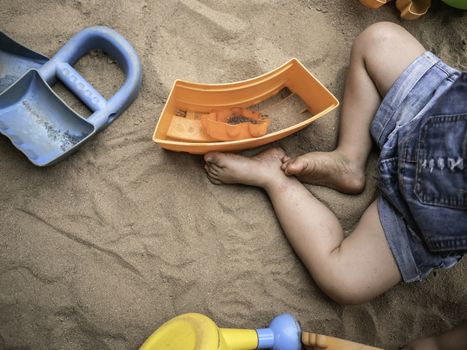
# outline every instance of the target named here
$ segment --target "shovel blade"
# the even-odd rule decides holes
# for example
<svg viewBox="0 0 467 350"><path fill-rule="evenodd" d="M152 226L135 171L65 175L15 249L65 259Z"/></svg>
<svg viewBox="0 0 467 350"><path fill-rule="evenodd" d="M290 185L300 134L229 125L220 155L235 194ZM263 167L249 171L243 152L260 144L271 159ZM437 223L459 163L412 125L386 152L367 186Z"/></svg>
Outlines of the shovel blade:
<svg viewBox="0 0 467 350"><path fill-rule="evenodd" d="M0 93L1 93L14 83L30 69L37 69L48 61L47 57L39 54L19 44L0 31Z"/></svg>
<svg viewBox="0 0 467 350"><path fill-rule="evenodd" d="M15 146L27 156L31 162L39 166L49 165L60 159L69 153L92 134L95 130L93 125L77 114L64 103L43 80L35 69L31 70L2 94L0 96L0 132L9 138Z"/></svg>

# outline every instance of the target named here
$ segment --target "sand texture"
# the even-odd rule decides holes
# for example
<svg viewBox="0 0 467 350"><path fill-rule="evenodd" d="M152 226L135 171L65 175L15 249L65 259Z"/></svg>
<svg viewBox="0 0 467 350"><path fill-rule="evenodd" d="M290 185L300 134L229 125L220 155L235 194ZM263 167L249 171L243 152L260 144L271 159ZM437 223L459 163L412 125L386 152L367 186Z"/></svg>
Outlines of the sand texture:
<svg viewBox="0 0 467 350"><path fill-rule="evenodd" d="M420 42L451 64L467 71L467 16L436 1L429 15L415 22L401 22L393 4L374 12L361 6L357 0L268 1L264 0L189 0L171 1L119 0L106 1L88 0L0 0L0 29L22 43L51 57L73 34L90 25L109 25L126 37L138 51L144 67L143 85L139 97L119 119L63 162L48 168L35 168L3 135L0 141L0 349L137 349L151 332L171 317L184 312L206 313L224 327L259 327L267 325L274 315L285 311L295 314L305 329L392 349L413 338L442 331L461 321L467 314L467 266L465 261L449 271L439 271L420 284L400 285L368 304L342 308L320 292L287 242L264 192L245 186L214 186L206 179L201 157L163 151L150 139L174 79L214 83L235 81L260 75L296 56L341 100L351 44L359 32L376 21L385 20L403 24ZM358 196L344 195L328 189L310 186L310 190L335 212L348 233L376 194L376 153L368 163L369 180L365 192ZM337 138L338 110L279 143L291 156L314 150L332 150ZM107 97L112 95L124 78L112 60L98 53L84 57L75 67ZM55 89L78 111L89 113L59 85Z"/></svg>

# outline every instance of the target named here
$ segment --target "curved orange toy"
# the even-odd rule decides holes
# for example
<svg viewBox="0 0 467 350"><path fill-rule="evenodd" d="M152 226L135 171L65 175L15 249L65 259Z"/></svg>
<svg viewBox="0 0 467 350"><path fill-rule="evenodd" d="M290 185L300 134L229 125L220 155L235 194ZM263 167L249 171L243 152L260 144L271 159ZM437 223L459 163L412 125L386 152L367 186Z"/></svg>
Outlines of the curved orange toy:
<svg viewBox="0 0 467 350"><path fill-rule="evenodd" d="M202 154L212 151L238 151L261 146L281 139L304 128L337 107L339 102L297 59L293 59L273 71L252 79L228 84L200 84L178 80L174 84L154 131L153 140L163 148L168 150ZM246 108L260 103L279 93L283 88L287 88L293 93L300 97L306 105L311 117L289 127L257 137L235 140L219 141L208 135L202 127L200 120L205 115L215 111L230 109L235 107ZM193 119L188 118L188 112L186 117L181 117L176 113L179 111L195 111ZM195 136L197 141L192 141Z"/></svg>
<svg viewBox="0 0 467 350"><path fill-rule="evenodd" d="M271 120L260 113L244 108L237 108L239 107L230 109L211 112L210 114L201 116L201 125L209 136L217 140L222 140L226 141L233 140L238 140L259 137L265 135L270 124Z"/></svg>

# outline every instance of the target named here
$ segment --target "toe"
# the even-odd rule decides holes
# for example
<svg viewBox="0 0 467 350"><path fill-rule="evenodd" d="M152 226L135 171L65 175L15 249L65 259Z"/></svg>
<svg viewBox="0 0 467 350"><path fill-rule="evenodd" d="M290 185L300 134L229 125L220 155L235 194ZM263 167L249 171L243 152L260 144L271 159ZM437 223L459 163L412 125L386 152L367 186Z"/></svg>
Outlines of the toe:
<svg viewBox="0 0 467 350"><path fill-rule="evenodd" d="M219 176L220 172L223 169L213 163L206 163L204 167L209 177L210 176Z"/></svg>
<svg viewBox="0 0 467 350"><path fill-rule="evenodd" d="M285 171L290 163L290 159L286 161L281 164L281 170L284 171Z"/></svg>
<svg viewBox="0 0 467 350"><path fill-rule="evenodd" d="M209 163L206 163L204 166L204 168L208 175L211 173L211 166L210 168Z"/></svg>
<svg viewBox="0 0 467 350"><path fill-rule="evenodd" d="M306 163L302 160L300 158L297 158L290 160L287 164L285 171L286 174L289 175L297 175L301 173L306 167Z"/></svg>
<svg viewBox="0 0 467 350"><path fill-rule="evenodd" d="M271 150L277 157L278 158L282 160L283 158L287 156L284 150L280 147L273 147Z"/></svg>
<svg viewBox="0 0 467 350"><path fill-rule="evenodd" d="M210 182L216 185L219 185L224 184L215 176L209 175L207 176Z"/></svg>
<svg viewBox="0 0 467 350"><path fill-rule="evenodd" d="M215 175L213 176L217 176L219 175L219 171L218 168L214 167L215 166L210 166L209 169L209 173L211 176Z"/></svg>
<svg viewBox="0 0 467 350"><path fill-rule="evenodd" d="M212 164L216 164L218 166L223 167L224 162L225 154L224 154L220 152L210 152L204 155L204 160L208 163Z"/></svg>
<svg viewBox="0 0 467 350"><path fill-rule="evenodd" d="M209 168L214 172L218 172L222 170L223 168L219 166L215 163L207 163L209 164Z"/></svg>

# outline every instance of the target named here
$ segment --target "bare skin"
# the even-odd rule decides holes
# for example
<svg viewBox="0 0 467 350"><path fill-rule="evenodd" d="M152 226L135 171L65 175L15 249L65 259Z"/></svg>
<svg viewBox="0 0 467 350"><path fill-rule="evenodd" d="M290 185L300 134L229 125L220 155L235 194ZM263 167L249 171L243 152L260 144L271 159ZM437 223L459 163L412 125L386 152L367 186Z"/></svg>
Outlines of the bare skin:
<svg viewBox="0 0 467 350"><path fill-rule="evenodd" d="M337 150L330 152L311 152L292 159L288 157L284 157L281 168L287 176L296 176L302 182L317 185L329 187L344 193L357 194L363 191L365 184L365 175L364 170L351 161L346 155Z"/></svg>
<svg viewBox="0 0 467 350"><path fill-rule="evenodd" d="M233 154L211 153L205 157L206 162L205 167L208 177L213 184L234 184L239 183L264 188L268 187L271 178L279 177L284 177L283 173L280 169L285 153L280 149L274 148L250 158L248 158Z"/></svg>
<svg viewBox="0 0 467 350"><path fill-rule="evenodd" d="M286 235L294 249L321 289L333 299L341 304L358 304L374 298L400 281L400 274L384 237L384 233L380 224L375 202L368 208L354 232L344 240L344 233L335 215L319 201L294 177L287 177L280 168L285 152L278 148L272 148L252 158L216 152L205 154L205 168L209 179L216 184L244 184L263 188L269 196ZM313 213L313 215L304 215L304 213Z"/></svg>
<svg viewBox="0 0 467 350"><path fill-rule="evenodd" d="M350 66L346 82L342 109L340 119L340 129L337 149L332 152L312 152L290 159L285 157L282 168L287 176L295 176L302 182L330 187L345 193L356 194L364 190L365 182L365 165L372 146L372 142L369 130L371 122L382 100L395 81L406 68L421 54L425 51L422 45L403 28L394 24L382 22L371 26L359 35L354 44L352 49Z"/></svg>

